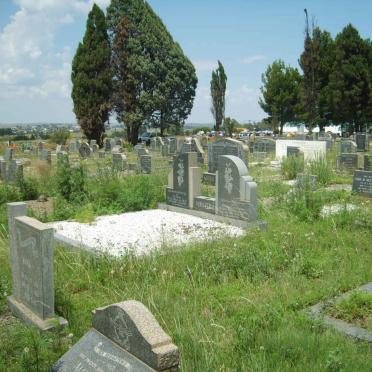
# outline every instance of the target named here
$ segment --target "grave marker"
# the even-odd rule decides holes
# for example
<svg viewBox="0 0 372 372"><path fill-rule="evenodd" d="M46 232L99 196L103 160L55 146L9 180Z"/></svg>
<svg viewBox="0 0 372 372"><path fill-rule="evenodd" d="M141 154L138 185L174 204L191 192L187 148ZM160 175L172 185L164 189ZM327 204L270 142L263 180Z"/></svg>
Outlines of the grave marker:
<svg viewBox="0 0 372 372"><path fill-rule="evenodd" d="M87 332L79 342L75 345L53 366L52 370L60 372L79 371L85 372L128 371L178 371L179 359L179 350L172 342L171 338L165 333L149 310L142 303L135 301L127 301L97 309L93 312L92 321L93 328Z"/></svg>
<svg viewBox="0 0 372 372"><path fill-rule="evenodd" d="M366 171L358 170L354 173L352 190L357 193L372 198L372 172L370 171Z"/></svg>
<svg viewBox="0 0 372 372"><path fill-rule="evenodd" d="M349 154L347 153L341 153L337 158L337 166L339 170L350 171L352 171L358 168L358 154L354 153Z"/></svg>
<svg viewBox="0 0 372 372"><path fill-rule="evenodd" d="M357 148L357 146L355 142L350 140L342 140L340 143L340 153L355 153Z"/></svg>
<svg viewBox="0 0 372 372"><path fill-rule="evenodd" d="M88 158L90 157L92 153L92 149L87 143L83 142L80 146L79 149L79 153L82 158Z"/></svg>
<svg viewBox="0 0 372 372"><path fill-rule="evenodd" d="M369 138L368 134L364 133L356 133L355 135L355 139L357 147L357 151L363 152L368 151L369 147Z"/></svg>

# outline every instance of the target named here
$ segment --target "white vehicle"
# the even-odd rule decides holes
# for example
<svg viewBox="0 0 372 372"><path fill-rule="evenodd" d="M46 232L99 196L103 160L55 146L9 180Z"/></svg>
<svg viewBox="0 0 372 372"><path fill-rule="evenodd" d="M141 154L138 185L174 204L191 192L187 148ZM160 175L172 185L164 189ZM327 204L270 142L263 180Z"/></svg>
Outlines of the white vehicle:
<svg viewBox="0 0 372 372"><path fill-rule="evenodd" d="M239 138L242 139L248 139L249 137L249 132L246 132L244 131L239 133Z"/></svg>

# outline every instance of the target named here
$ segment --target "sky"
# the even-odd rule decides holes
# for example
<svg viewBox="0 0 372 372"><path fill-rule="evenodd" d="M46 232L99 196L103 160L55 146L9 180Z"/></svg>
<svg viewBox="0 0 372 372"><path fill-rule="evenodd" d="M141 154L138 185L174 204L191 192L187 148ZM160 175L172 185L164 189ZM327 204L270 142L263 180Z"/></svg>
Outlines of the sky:
<svg viewBox="0 0 372 372"><path fill-rule="evenodd" d="M209 90L211 73L217 66L217 59L223 63L228 77L227 88L226 114L242 122L261 120L265 115L258 105L262 75L269 64L278 58L294 67L298 67L298 58L303 48L304 30L304 7L314 17L318 26L330 32L334 37L347 23L352 23L364 38L372 38L372 0L229 0L148 0L150 4L163 21L173 36L196 67L199 82L193 110L187 121L191 123L212 123L213 119L210 110L210 97ZM72 59L78 44L83 38L87 16L94 0L0 0L0 123L24 123L37 122L68 123L76 121L72 109L70 72ZM111 0L96 0L97 4L104 10Z"/></svg>

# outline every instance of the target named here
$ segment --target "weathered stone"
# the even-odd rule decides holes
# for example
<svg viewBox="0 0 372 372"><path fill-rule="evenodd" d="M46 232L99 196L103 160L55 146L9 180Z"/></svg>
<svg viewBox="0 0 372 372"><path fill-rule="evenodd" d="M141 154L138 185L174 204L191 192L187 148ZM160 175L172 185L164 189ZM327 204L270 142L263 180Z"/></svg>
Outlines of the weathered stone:
<svg viewBox="0 0 372 372"><path fill-rule="evenodd" d="M92 154L92 149L87 143L83 142L80 146L79 149L79 153L82 158L89 158Z"/></svg>
<svg viewBox="0 0 372 372"><path fill-rule="evenodd" d="M122 146L116 145L114 147L113 145L112 151L113 155L115 153L123 153L123 149Z"/></svg>
<svg viewBox="0 0 372 372"><path fill-rule="evenodd" d="M96 154L97 153L99 152L99 146L95 143L91 145L92 151L92 152Z"/></svg>
<svg viewBox="0 0 372 372"><path fill-rule="evenodd" d="M53 366L53 370L63 372L75 370L88 372L123 371L178 371L179 355L178 349L172 342L171 338L165 333L149 310L143 304L136 301L126 301L120 303L97 309L93 313L92 324L93 328Z"/></svg>
<svg viewBox="0 0 372 372"><path fill-rule="evenodd" d="M341 153L337 158L337 166L339 170L353 171L354 170L358 168L358 154L354 153L350 154L346 153Z"/></svg>
<svg viewBox="0 0 372 372"><path fill-rule="evenodd" d="M115 169L119 171L123 171L127 169L128 165L127 163L127 159L125 155L121 153L112 153L112 160L114 169Z"/></svg>
<svg viewBox="0 0 372 372"><path fill-rule="evenodd" d="M6 147L8 148L5 149L4 156L4 160L8 162L12 160L13 158L13 152L14 152L13 148Z"/></svg>
<svg viewBox="0 0 372 372"><path fill-rule="evenodd" d="M23 177L23 166L20 160L12 160L9 164L6 173L6 181L11 182L15 182L21 180Z"/></svg>
<svg viewBox="0 0 372 372"><path fill-rule="evenodd" d="M258 137L260 138L256 138L255 142L253 144L253 152L254 152L275 153L276 149L276 141L270 138L264 138Z"/></svg>
<svg viewBox="0 0 372 372"><path fill-rule="evenodd" d="M350 140L342 140L340 143L340 153L355 153L357 148L357 147L356 143Z"/></svg>
<svg viewBox="0 0 372 372"><path fill-rule="evenodd" d="M372 198L372 172L370 171L366 171L358 170L354 173L352 190L357 193Z"/></svg>
<svg viewBox="0 0 372 372"><path fill-rule="evenodd" d="M372 155L364 155L364 170L367 171L372 171Z"/></svg>
<svg viewBox="0 0 372 372"><path fill-rule="evenodd" d="M15 290L12 295L8 299L9 308L14 315L20 318L25 322L33 325L45 330L68 323L62 318L56 318L54 311L53 257L54 229L34 219L24 216L18 216L25 212L25 207L21 204L8 204L9 225L10 231L13 235L10 241L10 245L12 261L12 272Z"/></svg>
<svg viewBox="0 0 372 372"><path fill-rule="evenodd" d="M216 184L216 175L215 173L211 173L205 172L204 174L203 172L203 177L202 182L205 184L215 186Z"/></svg>
<svg viewBox="0 0 372 372"><path fill-rule="evenodd" d="M98 155L100 159L104 159L106 156L106 152L104 150L100 150L98 153Z"/></svg>
<svg viewBox="0 0 372 372"><path fill-rule="evenodd" d="M216 212L216 199L214 198L202 196L198 196L194 198L194 209L197 210L213 214L217 213Z"/></svg>
<svg viewBox="0 0 372 372"><path fill-rule="evenodd" d="M45 161L49 164L53 163L52 162L52 154L51 150L42 149L39 153L40 155L40 160Z"/></svg>
<svg viewBox="0 0 372 372"><path fill-rule="evenodd" d="M369 147L369 138L368 134L364 133L356 133L355 135L355 139L357 147L357 151L362 151L360 152L368 151Z"/></svg>
<svg viewBox="0 0 372 372"><path fill-rule="evenodd" d="M140 155L139 158L139 164L141 172L142 173L147 174L151 174L153 170L152 160L152 156L150 155Z"/></svg>
<svg viewBox="0 0 372 372"><path fill-rule="evenodd" d="M286 140L278 139L276 142L276 156L279 161L287 156L287 147L297 147L303 154L305 161L314 160L320 157L326 157L326 151L327 145L325 141L317 141L295 140Z"/></svg>

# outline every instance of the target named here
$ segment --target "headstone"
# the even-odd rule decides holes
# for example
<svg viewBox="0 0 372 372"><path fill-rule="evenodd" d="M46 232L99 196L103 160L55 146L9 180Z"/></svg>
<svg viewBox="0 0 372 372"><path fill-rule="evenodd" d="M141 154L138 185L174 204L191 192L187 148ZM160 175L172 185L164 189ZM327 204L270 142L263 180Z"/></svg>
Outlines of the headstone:
<svg viewBox="0 0 372 372"><path fill-rule="evenodd" d="M227 139L220 139L208 145L208 173L215 173L218 168L218 160L220 156L227 155L231 155L239 157L245 164L247 160L247 156L249 151L247 146L241 142L233 139L225 138Z"/></svg>
<svg viewBox="0 0 372 372"><path fill-rule="evenodd" d="M241 159L235 156L228 155L220 157L218 166L216 196L216 213L219 215L235 219L248 221L252 222L257 220L257 185L249 175L247 166Z"/></svg>
<svg viewBox="0 0 372 372"><path fill-rule="evenodd" d="M59 359L51 370L61 372L77 371L81 372L132 371L140 372L153 371L178 371L179 359L179 352L177 347L173 344L171 339L162 329L152 314L142 303L135 301L127 301L97 309L93 312L92 321L92 328L85 334L81 340Z"/></svg>
<svg viewBox="0 0 372 372"><path fill-rule="evenodd" d="M276 156L279 161L287 156L287 147L297 147L304 155L304 161L314 160L320 157L326 157L326 150L327 146L326 141L317 141L295 140L290 140L278 139L276 142Z"/></svg>
<svg viewBox="0 0 372 372"><path fill-rule="evenodd" d="M352 190L357 193L372 198L372 172L370 171L366 171L358 170L354 173Z"/></svg>
<svg viewBox="0 0 372 372"><path fill-rule="evenodd" d="M104 159L106 156L106 152L103 150L101 150L98 152L99 158Z"/></svg>
<svg viewBox="0 0 372 372"><path fill-rule="evenodd" d="M40 160L45 161L49 164L53 163L52 162L52 154L51 150L42 149L40 153Z"/></svg>
<svg viewBox="0 0 372 372"><path fill-rule="evenodd" d="M182 153L174 157L173 168L170 177L173 184L169 184L166 190L166 201L168 205L184 208L193 208L194 197L201 194L201 170L197 165L197 153Z"/></svg>
<svg viewBox="0 0 372 372"><path fill-rule="evenodd" d="M198 157L198 163L199 165L203 165L204 163L204 159L205 155L204 150L199 140L200 139L193 137L191 143L191 152L196 152Z"/></svg>
<svg viewBox="0 0 372 372"><path fill-rule="evenodd" d="M82 158L88 158L90 157L92 153L92 149L87 143L83 142L83 144L82 142L79 149L79 153Z"/></svg>
<svg viewBox="0 0 372 372"><path fill-rule="evenodd" d="M372 171L372 155L364 155L364 170L367 171Z"/></svg>
<svg viewBox="0 0 372 372"><path fill-rule="evenodd" d="M112 160L114 169L118 170L119 171L123 171L127 169L127 159L125 155L121 153L112 153Z"/></svg>
<svg viewBox="0 0 372 372"><path fill-rule="evenodd" d="M216 175L215 173L211 173L205 172L204 174L203 172L203 177L202 182L207 185L210 185L215 186L216 184Z"/></svg>
<svg viewBox="0 0 372 372"><path fill-rule="evenodd" d="M113 145L112 152L113 153L123 153L123 149L122 146L116 145L114 147Z"/></svg>
<svg viewBox="0 0 372 372"><path fill-rule="evenodd" d="M170 137L169 139L168 137L169 150L169 154L172 155L176 154L177 150L177 142L176 138L174 138Z"/></svg>
<svg viewBox="0 0 372 372"><path fill-rule="evenodd" d="M62 145L57 145L56 148L56 152L58 155L58 152L62 151Z"/></svg>
<svg viewBox="0 0 372 372"><path fill-rule="evenodd" d="M92 152L95 154L97 154L99 150L99 146L97 144L93 144L92 146L91 144Z"/></svg>
<svg viewBox="0 0 372 372"><path fill-rule="evenodd" d="M337 168L340 170L348 171L352 171L358 168L358 154L354 153L350 154L346 153L341 153L337 158Z"/></svg>
<svg viewBox="0 0 372 372"><path fill-rule="evenodd" d="M5 150L4 156L4 160L7 161L11 161L13 157L13 150L14 152L13 148L11 148L7 147Z"/></svg>
<svg viewBox="0 0 372 372"><path fill-rule="evenodd" d="M138 144L134 146L133 151L138 154L138 152L141 148L141 150L144 149L144 145L142 144Z"/></svg>
<svg viewBox="0 0 372 372"><path fill-rule="evenodd" d="M150 138L150 146L151 150L155 151L158 150L158 139L157 137L154 137Z"/></svg>
<svg viewBox="0 0 372 372"><path fill-rule="evenodd" d="M41 153L44 148L44 144L43 142L40 142L37 144L37 148L38 154L42 154Z"/></svg>
<svg viewBox="0 0 372 372"><path fill-rule="evenodd" d="M79 148L79 144L77 140L72 140L69 145L69 152L74 153L76 153L77 152Z"/></svg>
<svg viewBox="0 0 372 372"><path fill-rule="evenodd" d="M105 152L111 152L112 147L111 144L111 140L108 138L106 138L104 146L105 150Z"/></svg>
<svg viewBox="0 0 372 372"><path fill-rule="evenodd" d="M299 147L289 146L287 148L287 157L292 156L298 156L300 155L300 151Z"/></svg>
<svg viewBox="0 0 372 372"><path fill-rule="evenodd" d="M340 143L340 153L355 153L357 148L357 147L356 143L350 140L342 140Z"/></svg>
<svg viewBox="0 0 372 372"><path fill-rule="evenodd" d="M8 206L8 216L9 230L11 234L10 241L13 286L14 290L12 295L8 299L9 308L13 314L27 323L35 326L43 330L47 330L59 326L63 326L67 324L65 319L56 317L54 310L53 258L53 252L54 232L53 228L34 219L24 215L26 208L22 203L10 203Z"/></svg>
<svg viewBox="0 0 372 372"><path fill-rule="evenodd" d="M139 161L141 173L147 174L151 174L153 170L152 165L152 156L150 155L139 155Z"/></svg>
<svg viewBox="0 0 372 372"><path fill-rule="evenodd" d="M2 157L0 160L0 171L1 179L5 181L6 179L7 181L7 163Z"/></svg>
<svg viewBox="0 0 372 372"><path fill-rule="evenodd" d="M23 177L23 166L20 160L12 160L9 164L8 162L8 167L6 173L6 181L9 182L15 182L22 179Z"/></svg>
<svg viewBox="0 0 372 372"><path fill-rule="evenodd" d="M169 156L170 152L169 154L169 146L168 144L164 144L163 146L162 144L161 150L162 156L165 157Z"/></svg>
<svg viewBox="0 0 372 372"><path fill-rule="evenodd" d="M93 147L93 145L97 145L97 141L92 139L91 141L90 139L90 146Z"/></svg>
<svg viewBox="0 0 372 372"><path fill-rule="evenodd" d="M356 133L355 135L355 139L357 147L357 151L362 151L360 152L368 151L369 147L369 141L368 134L364 133Z"/></svg>
<svg viewBox="0 0 372 372"><path fill-rule="evenodd" d="M258 137L260 138L256 138L255 142L253 142L253 152L260 152L271 153L275 153L276 147L276 141L270 138L262 138Z"/></svg>

